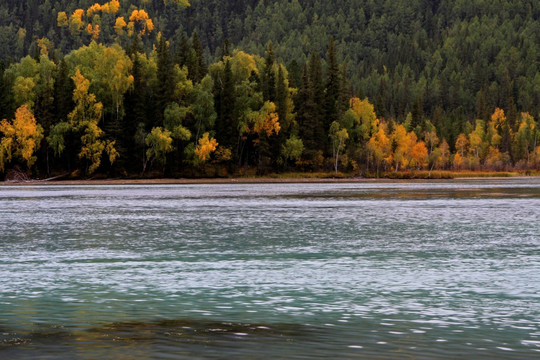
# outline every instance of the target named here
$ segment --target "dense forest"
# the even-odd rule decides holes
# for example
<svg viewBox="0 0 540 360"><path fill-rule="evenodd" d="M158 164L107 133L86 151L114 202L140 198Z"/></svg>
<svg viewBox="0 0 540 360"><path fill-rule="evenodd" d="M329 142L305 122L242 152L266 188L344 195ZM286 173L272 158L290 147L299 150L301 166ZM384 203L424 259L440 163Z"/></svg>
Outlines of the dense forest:
<svg viewBox="0 0 540 360"><path fill-rule="evenodd" d="M424 0L400 1L346 0L326 1L183 0L95 1L75 0L6 0L0 4L0 49L0 127L0 176L15 167L42 178L68 172L73 176L90 176L96 173L113 176L223 176L254 171L260 174L287 171L342 171L352 173L374 173L412 169L531 169L540 167L540 60L540 4L536 1L442 1Z"/></svg>

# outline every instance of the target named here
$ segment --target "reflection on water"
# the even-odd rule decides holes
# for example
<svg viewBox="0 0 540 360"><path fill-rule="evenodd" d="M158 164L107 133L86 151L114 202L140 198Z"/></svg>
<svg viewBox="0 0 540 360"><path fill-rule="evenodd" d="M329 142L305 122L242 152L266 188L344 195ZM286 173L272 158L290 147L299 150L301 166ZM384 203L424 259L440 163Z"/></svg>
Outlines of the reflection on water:
<svg viewBox="0 0 540 360"><path fill-rule="evenodd" d="M420 182L374 182L343 184L304 184L2 187L0 191L0 358L265 358L269 356L285 358L339 357L344 358L446 358L469 357L538 358L540 347L540 179Z"/></svg>

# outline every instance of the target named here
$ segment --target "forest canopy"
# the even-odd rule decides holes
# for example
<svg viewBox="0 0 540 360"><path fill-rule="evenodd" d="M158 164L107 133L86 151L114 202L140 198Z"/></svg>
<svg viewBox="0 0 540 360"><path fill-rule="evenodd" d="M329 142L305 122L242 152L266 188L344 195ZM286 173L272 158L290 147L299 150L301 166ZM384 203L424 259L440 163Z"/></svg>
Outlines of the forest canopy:
<svg viewBox="0 0 540 360"><path fill-rule="evenodd" d="M337 0L333 2L289 0L285 1L145 0L136 1L6 0L0 6L0 120L0 174L16 165L41 177L66 172L87 176L96 172L119 176L155 173L173 176L224 176L251 167L262 173L293 170L365 172L396 171L403 169L531 169L540 166L538 119L540 115L540 4L536 1L372 1Z"/></svg>

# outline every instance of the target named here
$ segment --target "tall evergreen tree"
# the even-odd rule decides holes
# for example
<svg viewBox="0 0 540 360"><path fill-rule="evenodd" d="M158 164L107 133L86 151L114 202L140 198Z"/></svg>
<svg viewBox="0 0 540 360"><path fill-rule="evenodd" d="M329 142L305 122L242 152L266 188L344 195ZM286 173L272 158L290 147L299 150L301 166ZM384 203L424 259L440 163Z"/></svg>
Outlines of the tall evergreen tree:
<svg viewBox="0 0 540 360"><path fill-rule="evenodd" d="M137 171L140 167L139 163L139 155L136 150L137 144L135 138L138 128L141 131L150 131L152 127L150 121L152 118L146 114L147 96L147 87L138 53L132 55L133 68L132 66L133 83L133 87L126 93L125 100L126 115L122 119L122 134L120 140L123 146L126 150L126 157L125 166L133 171Z"/></svg>
<svg viewBox="0 0 540 360"><path fill-rule="evenodd" d="M230 43L228 38L226 38L222 44L220 51L220 61L221 61L227 56L231 56L230 47Z"/></svg>
<svg viewBox="0 0 540 360"><path fill-rule="evenodd" d="M177 48L175 57L175 61L180 67L187 66L188 64L191 51L191 46L187 37L185 34L182 34L180 41Z"/></svg>
<svg viewBox="0 0 540 360"><path fill-rule="evenodd" d="M234 81L230 62L226 59L223 73L218 75L218 78L214 79L214 103L216 110L217 117L215 122L216 138L219 144L230 149L232 151L237 144L236 123L234 119L235 100Z"/></svg>
<svg viewBox="0 0 540 360"><path fill-rule="evenodd" d="M275 59L275 55L271 43L269 43L267 48L264 67L262 77L262 85L263 99L274 102L276 98L276 79L274 69Z"/></svg>
<svg viewBox="0 0 540 360"><path fill-rule="evenodd" d="M339 120L339 107L340 87L341 83L340 78L340 71L335 49L334 39L332 36L329 43L328 58L328 65L326 75L325 107L325 120L324 125L325 129L329 129L331 123Z"/></svg>
<svg viewBox="0 0 540 360"><path fill-rule="evenodd" d="M0 61L0 119L12 118L14 113L12 98L11 86L10 86L9 82L5 77L5 66L3 62L4 61Z"/></svg>
<svg viewBox="0 0 540 360"><path fill-rule="evenodd" d="M56 122L67 121L68 114L72 111L74 106L73 97L74 84L69 75L69 69L64 59L61 59L58 65L54 85L54 106L56 117Z"/></svg>
<svg viewBox="0 0 540 360"><path fill-rule="evenodd" d="M166 109L167 104L173 101L174 91L174 79L173 72L174 68L168 44L163 36L160 36L158 40L157 53L157 69L156 110L156 125L161 126L163 122L165 107Z"/></svg>
<svg viewBox="0 0 540 360"><path fill-rule="evenodd" d="M195 83L199 83L202 79L208 72L207 66L204 57L204 53L203 49L202 44L196 32L194 32L191 40L192 46L191 53L191 57L188 62L188 77Z"/></svg>
<svg viewBox="0 0 540 360"><path fill-rule="evenodd" d="M324 103L325 95L322 73L322 69L321 60L319 56L313 52L310 57L309 68L309 92L311 101L315 106L311 107L311 112L309 115L310 119L309 120L310 124L313 128L314 134L314 141L317 146L317 150L326 151L326 145L328 141L326 134L329 128L329 125L325 119Z"/></svg>

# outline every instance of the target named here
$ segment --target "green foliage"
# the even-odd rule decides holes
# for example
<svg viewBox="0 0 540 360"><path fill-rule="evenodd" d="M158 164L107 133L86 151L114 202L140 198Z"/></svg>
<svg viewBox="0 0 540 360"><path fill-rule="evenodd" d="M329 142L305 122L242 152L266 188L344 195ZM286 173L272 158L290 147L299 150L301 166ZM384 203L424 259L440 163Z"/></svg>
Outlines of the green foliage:
<svg viewBox="0 0 540 360"><path fill-rule="evenodd" d="M158 127L154 127L150 133L145 137L145 142L148 147L146 154L147 158L152 161L155 161L161 164L166 164L166 155L173 151L172 141L173 141L171 132L169 130Z"/></svg>
<svg viewBox="0 0 540 360"><path fill-rule="evenodd" d="M0 67L0 118L13 119L17 107L27 105L48 142L35 150L36 170L45 173L77 169L121 174L136 171L149 162L160 163L170 175L188 174L196 156L201 164L225 166L229 173L254 165L260 172L282 170L293 160L300 169L337 170L340 157L348 169L361 171L422 168L501 169L512 167L531 169L540 166L538 119L540 112L540 71L537 35L540 6L532 1L410 1L339 0L331 6L322 1L229 1L144 0L98 3L76 0L18 1L8 0L0 4L0 58L8 65ZM12 156L12 137L0 133L4 160Z"/></svg>
<svg viewBox="0 0 540 360"><path fill-rule="evenodd" d="M286 140L286 142L282 145L281 152L285 159L290 160L295 160L299 159L303 152L304 148L302 140L294 136Z"/></svg>

